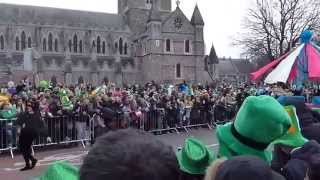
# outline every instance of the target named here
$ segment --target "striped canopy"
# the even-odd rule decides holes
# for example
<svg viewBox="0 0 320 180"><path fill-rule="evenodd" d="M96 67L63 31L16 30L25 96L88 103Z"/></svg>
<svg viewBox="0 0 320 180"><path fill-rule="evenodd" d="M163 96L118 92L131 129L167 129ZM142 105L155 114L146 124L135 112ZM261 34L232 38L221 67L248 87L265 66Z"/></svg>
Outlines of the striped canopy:
<svg viewBox="0 0 320 180"><path fill-rule="evenodd" d="M251 73L251 80L255 81L259 79L268 72L270 72L265 79L264 82L268 84L273 84L279 82L285 83L288 82L292 82L301 83L307 80L316 81L320 80L320 48L314 43L311 40L313 36L313 33L309 31L304 31L301 36L301 44L290 52L273 61L267 65L259 69L258 71ZM304 39L309 38L308 41Z"/></svg>

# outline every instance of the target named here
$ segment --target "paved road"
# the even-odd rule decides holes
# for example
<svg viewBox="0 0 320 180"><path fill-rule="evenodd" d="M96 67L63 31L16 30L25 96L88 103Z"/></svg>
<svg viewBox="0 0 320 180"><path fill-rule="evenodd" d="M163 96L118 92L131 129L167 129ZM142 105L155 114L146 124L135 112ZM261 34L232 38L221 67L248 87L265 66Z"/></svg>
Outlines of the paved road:
<svg viewBox="0 0 320 180"><path fill-rule="evenodd" d="M0 180L4 179L13 180L27 180L33 177L39 176L47 167L55 161L60 160L66 160L70 162L75 165L81 165L82 159L88 153L89 148L85 149L81 147L78 148L54 150L52 151L36 152L36 158L38 158L39 162L36 168L32 171L20 172L19 169L23 167L24 163L23 159L20 155L16 155L14 159L8 156L4 156L0 157ZM182 147L184 140L188 137L195 137L201 139L205 143L209 145L217 143L215 136L214 130L202 129L196 129L186 133L177 134L175 133L162 135L156 136L156 137L165 142L171 145L175 148Z"/></svg>

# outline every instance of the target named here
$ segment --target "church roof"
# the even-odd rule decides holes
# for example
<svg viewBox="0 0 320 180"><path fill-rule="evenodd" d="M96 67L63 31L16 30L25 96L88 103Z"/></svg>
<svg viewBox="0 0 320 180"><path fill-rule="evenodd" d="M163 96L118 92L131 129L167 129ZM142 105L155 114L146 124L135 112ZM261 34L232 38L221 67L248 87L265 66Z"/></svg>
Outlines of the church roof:
<svg viewBox="0 0 320 180"><path fill-rule="evenodd" d="M197 4L196 6L193 13L191 20L191 24L196 25L204 25L204 21L201 14L199 9Z"/></svg>
<svg viewBox="0 0 320 180"><path fill-rule="evenodd" d="M219 60L219 64L217 64L217 69L219 70L219 74L222 75L239 74L245 74L249 75L252 71L254 67L252 63L251 64L248 60L240 59L228 59L224 58Z"/></svg>
<svg viewBox="0 0 320 180"><path fill-rule="evenodd" d="M18 23L25 24L32 23L30 24L51 25L56 25L76 27L83 27L114 28L120 28L124 26L125 22L123 18L119 15L115 14L104 13L73 10L54 8L33 6L19 5L0 3L0 23Z"/></svg>

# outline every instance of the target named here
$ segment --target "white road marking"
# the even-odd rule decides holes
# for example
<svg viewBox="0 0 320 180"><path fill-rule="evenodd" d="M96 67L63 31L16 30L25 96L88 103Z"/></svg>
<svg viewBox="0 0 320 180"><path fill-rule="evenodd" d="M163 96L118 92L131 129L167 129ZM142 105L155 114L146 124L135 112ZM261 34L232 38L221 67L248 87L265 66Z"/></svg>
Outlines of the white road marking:
<svg viewBox="0 0 320 180"><path fill-rule="evenodd" d="M71 164L76 165L80 165L82 164L82 160L85 155L87 155L88 151L74 151L76 152L62 153L56 154L45 157L43 159L39 159L38 162L37 167L46 166L48 166L55 163L57 161L67 161ZM0 169L0 171L17 171L22 168L25 164L24 162L18 162L14 163L13 167L11 167Z"/></svg>

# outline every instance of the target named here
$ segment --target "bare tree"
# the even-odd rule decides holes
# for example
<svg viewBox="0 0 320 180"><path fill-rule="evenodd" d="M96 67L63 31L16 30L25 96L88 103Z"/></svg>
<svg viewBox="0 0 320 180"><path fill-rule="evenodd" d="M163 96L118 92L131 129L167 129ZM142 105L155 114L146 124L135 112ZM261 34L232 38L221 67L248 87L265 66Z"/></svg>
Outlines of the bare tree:
<svg viewBox="0 0 320 180"><path fill-rule="evenodd" d="M240 38L235 40L235 45L240 45L243 50L243 55L255 60L263 59L267 59L271 60L289 51L299 43L299 37L302 31L311 27L318 30L320 26L320 0L255 0L255 6L249 9L244 22L244 26L245 32L239 35Z"/></svg>

